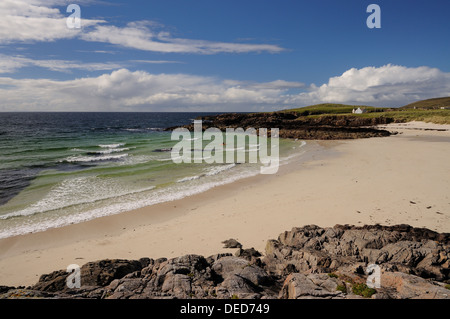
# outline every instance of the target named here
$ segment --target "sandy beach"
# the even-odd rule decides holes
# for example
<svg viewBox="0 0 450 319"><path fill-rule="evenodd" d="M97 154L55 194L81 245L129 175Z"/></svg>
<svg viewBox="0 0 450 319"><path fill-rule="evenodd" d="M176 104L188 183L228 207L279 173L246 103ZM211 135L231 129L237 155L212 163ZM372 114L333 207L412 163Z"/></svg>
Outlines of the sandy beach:
<svg viewBox="0 0 450 319"><path fill-rule="evenodd" d="M438 125L418 122L406 124L386 125L387 129L400 133L389 137L339 141L309 141L310 150L303 160L282 167L277 175L252 177L212 189L204 193L176 201L156 205L133 211L47 231L0 240L0 285L27 286L37 282L41 274L64 268L71 264L83 264L87 262L102 259L124 258L129 259L171 257L187 254L199 254L207 256L219 252L235 252L221 247L224 239L235 238L247 248L253 247L263 253L266 241L293 227L314 224L325 227L341 224L361 225L378 223L383 225L408 224L418 227L425 227L440 232L450 232L450 125Z"/></svg>

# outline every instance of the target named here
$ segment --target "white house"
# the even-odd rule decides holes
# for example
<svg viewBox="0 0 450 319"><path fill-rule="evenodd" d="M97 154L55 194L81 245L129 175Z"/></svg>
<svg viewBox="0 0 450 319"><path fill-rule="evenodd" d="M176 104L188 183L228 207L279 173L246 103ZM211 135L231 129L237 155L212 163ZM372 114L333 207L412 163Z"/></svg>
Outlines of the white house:
<svg viewBox="0 0 450 319"><path fill-rule="evenodd" d="M362 114L367 112L367 111L366 109L362 109L358 107L357 109L353 109L352 112L352 113L357 114Z"/></svg>

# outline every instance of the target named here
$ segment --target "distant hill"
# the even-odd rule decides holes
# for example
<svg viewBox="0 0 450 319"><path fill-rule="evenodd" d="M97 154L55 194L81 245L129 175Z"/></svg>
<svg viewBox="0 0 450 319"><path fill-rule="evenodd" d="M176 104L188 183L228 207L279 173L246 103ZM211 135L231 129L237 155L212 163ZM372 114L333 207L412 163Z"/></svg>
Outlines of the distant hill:
<svg viewBox="0 0 450 319"><path fill-rule="evenodd" d="M440 124L450 124L450 97L444 97L440 98L434 98L415 102L399 108L392 108L378 107L359 105L351 105L327 103L314 105L298 108L282 110L278 112L295 112L297 116L302 117L310 117L310 118L327 116L352 117L366 118L373 119L382 117L391 121L398 122L420 121L429 122ZM368 113L360 114L353 114L352 110L359 107L365 109ZM447 109L440 109L444 107Z"/></svg>
<svg viewBox="0 0 450 319"><path fill-rule="evenodd" d="M365 109L369 112L383 112L386 108L379 108L371 106L357 105L336 104L332 103L324 103L322 104L313 105L299 108L285 110L283 111L295 112L303 116L313 115L328 114L351 114L353 109L360 108Z"/></svg>
<svg viewBox="0 0 450 319"><path fill-rule="evenodd" d="M413 108L420 109L439 109L442 107L450 108L450 97L442 97L440 98L433 98L425 100L414 102L399 108L400 109L415 109Z"/></svg>

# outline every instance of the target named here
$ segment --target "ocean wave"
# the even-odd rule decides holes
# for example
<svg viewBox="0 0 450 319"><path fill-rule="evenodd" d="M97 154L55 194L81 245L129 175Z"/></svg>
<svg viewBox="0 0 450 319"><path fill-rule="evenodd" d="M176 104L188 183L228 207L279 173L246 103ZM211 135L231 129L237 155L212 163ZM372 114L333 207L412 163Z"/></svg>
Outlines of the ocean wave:
<svg viewBox="0 0 450 319"><path fill-rule="evenodd" d="M103 144L97 145L101 148L117 148L125 145L125 143L116 143L114 144Z"/></svg>
<svg viewBox="0 0 450 319"><path fill-rule="evenodd" d="M105 150L99 151L91 151L86 153L89 155L103 155L107 154L123 152L125 151L129 151L131 149L129 148L110 148Z"/></svg>
<svg viewBox="0 0 450 319"><path fill-rule="evenodd" d="M139 132L156 131L163 131L163 128L149 127L147 128L126 128L122 129L125 131L134 132Z"/></svg>
<svg viewBox="0 0 450 319"><path fill-rule="evenodd" d="M189 181L196 180L202 177L203 176L205 175L203 173L202 175L190 176L177 180L177 183L181 183Z"/></svg>
<svg viewBox="0 0 450 319"><path fill-rule="evenodd" d="M123 185L118 184L110 179L102 179L94 176L88 177L80 177L65 180L53 187L46 196L37 202L22 210L0 216L0 220L11 219L9 218L28 216L47 212L65 208L76 205L94 203L99 201L127 195L139 193L151 190L156 186L151 186L138 189L128 189Z"/></svg>
<svg viewBox="0 0 450 319"><path fill-rule="evenodd" d="M138 193L132 194L125 200L117 200L111 199L110 204L102 207L82 211L72 214L44 220L34 223L23 225L19 228L6 229L0 232L0 238L4 238L27 233L43 231L52 228L62 227L67 225L79 223L102 217L121 213L148 206L154 205L160 203L177 200L190 196L201 193L218 186L228 184L240 179L257 175L259 174L259 170L252 170L229 175L222 179L186 187L186 184L175 184L167 188L156 190L152 190L152 196L143 196Z"/></svg>
<svg viewBox="0 0 450 319"><path fill-rule="evenodd" d="M177 183L180 183L199 179L203 177L217 175L223 172L231 169L237 165L233 163L232 164L215 166L206 168L202 174L198 175L190 176L177 180Z"/></svg>
<svg viewBox="0 0 450 319"><path fill-rule="evenodd" d="M237 165L234 163L231 164L225 165L215 166L208 168L206 174L207 176L211 176L216 175L220 173L231 169Z"/></svg>
<svg viewBox="0 0 450 319"><path fill-rule="evenodd" d="M114 160L119 160L128 157L128 154L118 154L120 155L115 155L95 156L72 156L68 157L63 160L59 161L60 162L76 163L89 162L107 161Z"/></svg>
<svg viewBox="0 0 450 319"><path fill-rule="evenodd" d="M139 131L143 131L143 129L135 128L126 128L122 130L133 132Z"/></svg>
<svg viewBox="0 0 450 319"><path fill-rule="evenodd" d="M77 180L68 180L55 186L42 199L20 211L13 212L9 215L0 216L0 220L10 218L36 214L32 218L14 219L4 222L4 226L0 231L0 238L4 238L31 232L43 231L47 229L60 227L74 223L78 223L104 216L112 215L163 202L172 201L203 192L211 188L229 183L247 177L258 175L260 171L258 165L238 165L233 163L205 165L200 172L185 171L186 177L174 179L172 184L160 188L148 187L148 192L143 188L139 189L131 184L118 183L115 179L104 179L96 177L81 177ZM142 155L138 162L159 161L171 161L173 158L157 158L164 154L154 154L154 156ZM280 159L280 165L286 164L307 151L308 147ZM135 164L139 156L129 156L120 161L112 162L112 165L123 165L128 162ZM306 145L305 141L295 145L297 150ZM91 159L105 157L101 156L85 156ZM114 148L108 147L103 150L121 148L118 146Z"/></svg>

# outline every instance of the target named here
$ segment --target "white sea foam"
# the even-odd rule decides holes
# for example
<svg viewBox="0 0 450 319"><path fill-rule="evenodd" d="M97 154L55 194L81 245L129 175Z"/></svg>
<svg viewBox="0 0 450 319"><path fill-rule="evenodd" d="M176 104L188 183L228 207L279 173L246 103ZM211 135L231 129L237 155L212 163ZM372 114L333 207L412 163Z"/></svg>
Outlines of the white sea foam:
<svg viewBox="0 0 450 319"><path fill-rule="evenodd" d="M258 175L260 171L258 165L248 166L248 165L224 164L205 167L203 173L195 176L189 176L177 181L181 182L157 190L152 186L147 188L135 189L126 189L121 185L112 180L89 177L82 177L64 181L53 188L43 199L21 211L1 216L0 220L17 215L21 216L35 214L33 221L21 223L20 226L13 224L0 230L0 238L4 238L25 233L43 231L47 229L60 227L74 223L78 223L104 216L112 215L155 204L179 199L203 192L217 186L231 183L242 178ZM279 160L285 164L296 158L307 150L302 150ZM67 205L76 205L70 214L63 214ZM41 211L48 212L50 209L57 213L51 214L36 214ZM307 145L303 142L297 148ZM204 176L201 182L194 182ZM227 170L228 174L219 174ZM104 202L95 203L105 198ZM130 160L131 156L123 162ZM151 159L144 157L146 161ZM181 183L183 180L189 183Z"/></svg>
<svg viewBox="0 0 450 319"><path fill-rule="evenodd" d="M82 162L92 162L103 161L116 160L123 159L129 156L127 155L129 154L121 154L117 155L113 155L95 156L70 156L65 159L60 161L61 162L77 163Z"/></svg>
<svg viewBox="0 0 450 319"><path fill-rule="evenodd" d="M4 238L26 233L43 231L52 228L62 227L67 225L79 223L101 217L117 214L128 211L165 202L176 200L204 192L214 187L231 183L242 178L258 175L260 170L249 170L230 175L225 178L187 187L183 184L176 184L167 188L156 190L150 190L150 193L144 192L121 196L120 198L112 197L109 201L109 205L93 209L79 212L64 216L59 216L55 218L51 219L42 220L38 222L26 224L18 228L5 229L0 232L0 238Z"/></svg>
<svg viewBox="0 0 450 319"><path fill-rule="evenodd" d="M189 181L196 180L205 175L197 175L195 176L190 176L177 180L177 183L181 183Z"/></svg>
<svg viewBox="0 0 450 319"><path fill-rule="evenodd" d="M211 176L216 175L220 173L231 169L237 165L233 163L232 164L215 166L211 167L208 168L206 174L207 176Z"/></svg>
<svg viewBox="0 0 450 319"><path fill-rule="evenodd" d="M102 144L98 145L99 147L104 148L117 148L125 145L125 143L118 143L114 144Z"/></svg>
<svg viewBox="0 0 450 319"><path fill-rule="evenodd" d="M12 217L27 216L56 210L76 205L93 203L98 201L141 192L150 190L156 188L152 186L136 189L131 189L123 185L117 184L111 179L104 179L94 176L82 177L67 179L56 185L50 190L44 198L24 209L0 216L0 219L7 219Z"/></svg>
<svg viewBox="0 0 450 319"><path fill-rule="evenodd" d="M232 168L236 166L236 164L232 163L234 164L214 166L206 168L204 173L199 175L190 176L177 180L178 183L180 183L199 179L199 178L207 176L213 176L219 174Z"/></svg>
<svg viewBox="0 0 450 319"><path fill-rule="evenodd" d="M116 153L122 152L130 150L130 148L112 148L108 149L100 151L95 151L91 153L95 153L101 155L107 154Z"/></svg>

